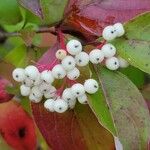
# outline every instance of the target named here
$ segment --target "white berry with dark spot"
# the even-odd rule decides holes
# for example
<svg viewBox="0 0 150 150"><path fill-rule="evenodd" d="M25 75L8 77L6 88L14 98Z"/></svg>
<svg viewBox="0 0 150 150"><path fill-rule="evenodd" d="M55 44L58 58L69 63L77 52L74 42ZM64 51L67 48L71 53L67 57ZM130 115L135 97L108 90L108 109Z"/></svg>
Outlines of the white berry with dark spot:
<svg viewBox="0 0 150 150"><path fill-rule="evenodd" d="M71 55L75 55L79 54L82 50L82 46L80 42L80 41L74 39L72 40L71 40L67 43L66 48L69 54L70 53Z"/></svg>
<svg viewBox="0 0 150 150"><path fill-rule="evenodd" d="M77 65L82 67L88 65L89 61L89 55L85 52L81 52L75 56L75 60Z"/></svg>
<svg viewBox="0 0 150 150"><path fill-rule="evenodd" d="M72 94L76 97L79 97L85 94L85 90L83 85L79 83L74 84L71 88L71 90Z"/></svg>
<svg viewBox="0 0 150 150"><path fill-rule="evenodd" d="M44 102L44 106L48 111L53 112L54 112L54 106L55 100L53 99L48 99Z"/></svg>
<svg viewBox="0 0 150 150"><path fill-rule="evenodd" d="M39 86L39 88L40 92L44 94L45 93L49 92L51 89L52 87L53 86L44 82Z"/></svg>
<svg viewBox="0 0 150 150"><path fill-rule="evenodd" d="M56 58L60 60L64 59L67 55L67 52L65 50L61 49L59 49L58 51L57 49L56 55L55 53Z"/></svg>
<svg viewBox="0 0 150 150"><path fill-rule="evenodd" d="M20 91L22 96L29 96L31 89L31 88L24 85L21 85L20 87Z"/></svg>
<svg viewBox="0 0 150 150"><path fill-rule="evenodd" d="M104 57L108 58L113 57L116 53L116 48L111 44L106 44L102 47L101 51L103 52L104 56Z"/></svg>
<svg viewBox="0 0 150 150"><path fill-rule="evenodd" d="M57 91L55 87L53 85L50 90L51 91L48 91L44 93L44 97L48 99L51 98L55 98L56 97L56 93Z"/></svg>
<svg viewBox="0 0 150 150"><path fill-rule="evenodd" d="M107 68L111 70L117 70L119 67L120 66L119 63L118 59L116 57L112 57L105 60L107 61L105 63Z"/></svg>
<svg viewBox="0 0 150 150"><path fill-rule="evenodd" d="M62 95L62 99L66 101L71 101L75 99L76 98L72 93L71 88L67 88L63 91Z"/></svg>
<svg viewBox="0 0 150 150"><path fill-rule="evenodd" d="M41 84L42 83L41 76L40 74L39 74L36 79L33 80L33 84L36 86Z"/></svg>
<svg viewBox="0 0 150 150"><path fill-rule="evenodd" d="M24 78L26 79L22 82L25 86L32 87L34 84L33 80L29 78Z"/></svg>
<svg viewBox="0 0 150 150"><path fill-rule="evenodd" d="M68 109L68 105L65 101L61 99L57 99L54 103L54 110L59 113L63 113Z"/></svg>
<svg viewBox="0 0 150 150"><path fill-rule="evenodd" d="M26 77L27 77L33 80L37 78L36 77L40 74L39 73L38 69L34 66L30 65L31 66L27 66L25 69L25 73Z"/></svg>
<svg viewBox="0 0 150 150"><path fill-rule="evenodd" d="M74 69L67 72L67 78L71 80L75 80L80 76L80 72L78 68L77 70L76 66Z"/></svg>
<svg viewBox="0 0 150 150"><path fill-rule="evenodd" d="M87 104L88 103L86 94L83 95L79 97L78 98L79 103L83 104Z"/></svg>
<svg viewBox="0 0 150 150"><path fill-rule="evenodd" d="M91 63L96 64L97 64L101 63L104 59L104 55L101 50L97 49L95 49L91 51L89 55L89 60L90 58Z"/></svg>
<svg viewBox="0 0 150 150"><path fill-rule="evenodd" d="M42 72L41 75L41 79L45 82L51 84L54 82L54 78L51 71L50 70L46 70Z"/></svg>
<svg viewBox="0 0 150 150"><path fill-rule="evenodd" d="M35 97L40 98L43 96L43 95L38 86L34 86L31 90L31 92Z"/></svg>
<svg viewBox="0 0 150 150"><path fill-rule="evenodd" d="M20 68L16 68L12 73L13 79L18 82L22 82L25 78L25 73L24 69Z"/></svg>
<svg viewBox="0 0 150 150"><path fill-rule="evenodd" d="M105 27L102 33L103 38L108 41L110 41L116 38L117 34L115 29L114 26L109 26Z"/></svg>
<svg viewBox="0 0 150 150"><path fill-rule="evenodd" d="M76 65L75 59L71 56L66 56L62 61L61 63L64 69L67 71L71 70L75 68L75 63Z"/></svg>
<svg viewBox="0 0 150 150"><path fill-rule="evenodd" d="M97 92L99 88L98 82L96 80L92 79L89 79L85 81L84 86L86 92L90 94L93 94Z"/></svg>
<svg viewBox="0 0 150 150"><path fill-rule="evenodd" d="M58 79L62 79L66 76L66 72L64 68L63 68L61 64L58 64L54 66L52 70L52 74L54 77L54 78Z"/></svg>
<svg viewBox="0 0 150 150"><path fill-rule="evenodd" d="M33 95L33 94L32 92L29 96L29 99L31 102L38 103L42 100L42 97L38 98Z"/></svg>

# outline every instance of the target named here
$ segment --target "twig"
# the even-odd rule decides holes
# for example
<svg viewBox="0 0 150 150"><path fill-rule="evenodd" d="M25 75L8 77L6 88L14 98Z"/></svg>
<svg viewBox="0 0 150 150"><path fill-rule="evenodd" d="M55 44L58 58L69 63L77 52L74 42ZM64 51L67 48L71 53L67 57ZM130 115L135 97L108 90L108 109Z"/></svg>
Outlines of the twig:
<svg viewBox="0 0 150 150"><path fill-rule="evenodd" d="M9 32L11 33L8 32L0 31L0 39L7 38L8 37L19 36L22 35L18 32ZM50 33L54 35L57 35L57 31L56 33L55 29L47 28L40 28L34 32L39 33Z"/></svg>

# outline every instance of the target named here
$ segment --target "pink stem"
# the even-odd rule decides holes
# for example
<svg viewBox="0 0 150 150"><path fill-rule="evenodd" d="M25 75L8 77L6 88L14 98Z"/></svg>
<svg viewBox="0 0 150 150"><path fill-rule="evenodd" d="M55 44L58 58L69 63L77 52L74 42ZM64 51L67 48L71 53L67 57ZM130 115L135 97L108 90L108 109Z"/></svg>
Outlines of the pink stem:
<svg viewBox="0 0 150 150"><path fill-rule="evenodd" d="M66 50L66 48L63 32L62 34L61 30L59 30L58 33L60 43L60 47L65 50Z"/></svg>
<svg viewBox="0 0 150 150"><path fill-rule="evenodd" d="M101 49L103 45L107 44L106 43L106 40L105 40L101 42L100 45L99 45L95 48Z"/></svg>
<svg viewBox="0 0 150 150"><path fill-rule="evenodd" d="M74 84L78 82L74 80L69 80L67 77L67 82L69 85L70 86L74 85Z"/></svg>
<svg viewBox="0 0 150 150"><path fill-rule="evenodd" d="M52 63L47 66L47 69L50 70L57 64L57 59L55 59Z"/></svg>

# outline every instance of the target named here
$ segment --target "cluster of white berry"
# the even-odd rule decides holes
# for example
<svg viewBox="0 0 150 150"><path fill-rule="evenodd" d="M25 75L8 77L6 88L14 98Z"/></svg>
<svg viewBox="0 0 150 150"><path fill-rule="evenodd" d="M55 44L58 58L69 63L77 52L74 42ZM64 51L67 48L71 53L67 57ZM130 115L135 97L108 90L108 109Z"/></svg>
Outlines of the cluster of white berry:
<svg viewBox="0 0 150 150"><path fill-rule="evenodd" d="M104 55L104 56L106 59L105 63L107 68L111 70L115 70L119 68L119 67L124 68L129 66L127 65L129 65L127 61L120 57L114 57L116 54L116 49L113 45L108 43L109 44L105 44L101 49L101 50ZM124 35L125 33L125 31L123 25L120 23L116 23L116 24L105 27L102 33L103 38L107 41L111 41L115 39L116 37L120 37Z"/></svg>
<svg viewBox="0 0 150 150"><path fill-rule="evenodd" d="M124 59L120 58L114 57L116 53L116 48L112 44L108 43L103 45L101 49L93 49L89 54L83 51L81 43L77 40L74 39L69 41L66 45L66 49L59 49L56 53L56 58L60 63L52 66L51 69L40 72L37 67L29 65L25 69L21 68L17 68L13 71L12 75L15 81L23 83L20 87L21 95L25 96L29 96L29 99L33 102L37 103L42 100L43 96L47 99L44 103L44 107L48 110L52 112L56 112L61 113L65 112L68 109L74 109L77 99L81 104L87 104L87 97L86 93L93 94L97 92L99 87L97 81L93 79L89 79L85 81L83 85L74 81L80 76L80 72L78 67L83 67L89 64L90 61L93 64L98 64L102 62L105 62L107 68L111 70L115 70L121 67L127 67L128 63ZM109 26L104 29L103 34L103 38L108 41L121 36L124 34L124 30L122 24L118 23L113 26ZM72 83L70 87L64 88L59 91L53 86L53 82L57 79L63 79L66 78ZM104 61L105 57L107 59Z"/></svg>
<svg viewBox="0 0 150 150"><path fill-rule="evenodd" d="M76 98L81 104L85 104L87 103L87 99L86 92L90 94L94 94L98 89L98 82L93 79L89 79L84 82L84 85L77 83L73 84L70 88L66 88L62 93L62 95L57 95L57 91L55 87L51 85L54 81L54 75L57 79L61 77L57 75L60 72L61 74L61 70L58 70L57 74L55 71L46 70L40 73L36 67L34 66L28 66L24 69L20 68L16 68L13 72L12 74L15 81L23 83L20 87L21 95L24 96L29 96L29 99L33 102L37 103L41 101L43 97L43 96L47 99L44 104L45 108L52 112L55 111L59 113L65 112L68 108L72 109L74 108L76 103Z"/></svg>

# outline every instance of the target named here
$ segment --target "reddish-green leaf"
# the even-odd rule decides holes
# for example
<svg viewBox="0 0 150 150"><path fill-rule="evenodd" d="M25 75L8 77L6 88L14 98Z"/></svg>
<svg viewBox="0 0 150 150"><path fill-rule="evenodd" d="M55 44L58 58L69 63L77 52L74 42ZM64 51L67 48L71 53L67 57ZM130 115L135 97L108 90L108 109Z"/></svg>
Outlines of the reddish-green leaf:
<svg viewBox="0 0 150 150"><path fill-rule="evenodd" d="M116 39L112 42L116 47L118 50L118 54L125 59L132 65L136 67L145 72L150 74L150 35L150 12L147 12L129 21L125 24L125 28L126 34L122 38L118 38Z"/></svg>
<svg viewBox="0 0 150 150"><path fill-rule="evenodd" d="M39 0L30 0L32 1L26 0L17 0L19 4L30 11L34 14L41 18L42 18L42 15L41 8Z"/></svg>
<svg viewBox="0 0 150 150"><path fill-rule="evenodd" d="M110 71L104 68L96 67L97 75L99 76L99 80L107 103L109 107L109 109L112 115L117 134L120 140L123 145L124 149L136 150L139 149L143 150L147 148L150 137L150 117L148 109L144 100L141 94L133 83L122 74L118 72L116 72Z"/></svg>
<svg viewBox="0 0 150 150"><path fill-rule="evenodd" d="M112 136L109 132L100 125L88 106L84 106L80 104L76 107L74 111L71 110L64 113L63 114L53 113L48 112L43 106L43 102L39 104L32 104L32 108L34 117L37 124L40 129L40 130L50 147L55 150L60 150L69 149L76 150L80 149L85 150L90 149L99 150L103 150L103 149L107 150L114 149L113 137Z"/></svg>
<svg viewBox="0 0 150 150"><path fill-rule="evenodd" d="M64 10L68 2L68 0L40 0L40 3L42 11L43 18L45 23L48 24L52 25L60 22L63 18Z"/></svg>
<svg viewBox="0 0 150 150"><path fill-rule="evenodd" d="M137 1L131 0L124 0L126 1L120 0L109 0L70 0L70 2L66 11L66 17L65 21L63 25L64 30L71 30L79 32L83 34L88 40L92 39L101 35L102 30L106 25L111 24L115 22L123 22L128 20L132 18L138 14L143 12L146 11L150 10L150 1L148 0L135 0Z"/></svg>

